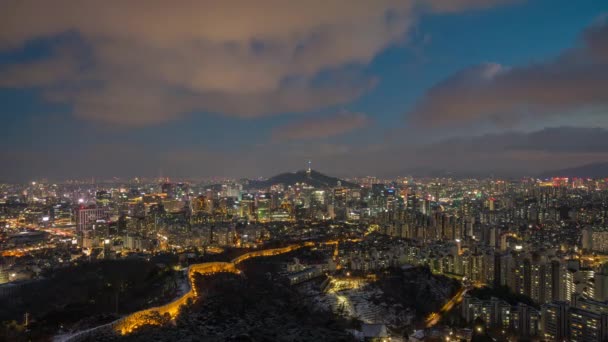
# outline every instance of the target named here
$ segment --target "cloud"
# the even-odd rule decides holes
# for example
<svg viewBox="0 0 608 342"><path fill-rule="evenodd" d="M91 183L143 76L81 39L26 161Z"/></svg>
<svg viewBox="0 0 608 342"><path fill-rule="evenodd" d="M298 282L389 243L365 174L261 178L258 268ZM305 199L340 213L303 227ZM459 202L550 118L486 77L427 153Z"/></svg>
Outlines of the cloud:
<svg viewBox="0 0 608 342"><path fill-rule="evenodd" d="M54 48L49 58L39 61L30 61L12 64L9 68L0 66L0 87L13 88L45 87L55 85L74 80L78 77L79 61L75 51L69 46L65 45L61 45Z"/></svg>
<svg viewBox="0 0 608 342"><path fill-rule="evenodd" d="M451 153L461 150L474 154L483 153L525 152L570 153L593 153L597 152L608 153L608 130L601 128L589 128L564 126L543 129L530 132L521 132L513 131L469 137L459 137L447 139L440 142L427 145L426 149L433 150L449 151Z"/></svg>
<svg viewBox="0 0 608 342"><path fill-rule="evenodd" d="M413 169L418 170L419 175L429 171L440 170L485 177L491 174L502 176L514 176L514 177L535 175L548 170L558 169L601 161L608 161L608 130L595 128L559 127L529 132L518 132L514 131L496 134L489 134L473 137L459 137L421 146L402 146L398 148L392 148L376 155L383 155L386 160L391 160L391 153L399 153L400 157L408 161L408 165L404 166L405 171Z"/></svg>
<svg viewBox="0 0 608 342"><path fill-rule="evenodd" d="M370 124L369 118L364 113L342 113L336 115L320 118L309 118L284 125L276 127L272 132L272 137L275 141L298 140L321 139L347 133L364 127Z"/></svg>
<svg viewBox="0 0 608 342"><path fill-rule="evenodd" d="M243 169L237 168L244 166L239 160L232 158L233 154L213 151L201 146L193 148L158 146L151 148L149 144L100 142L84 143L58 147L45 147L35 150L31 150L26 147L17 147L0 151L0 160L11 160L11 167L0 170L0 180L20 182L44 178L62 181L68 179L86 179L92 177L99 179L109 179L113 177L126 178L139 176L150 177L156 177L161 174L166 176L175 177L195 178L220 175L228 177L232 176L236 177Z"/></svg>
<svg viewBox="0 0 608 342"><path fill-rule="evenodd" d="M416 124L429 126L468 125L472 123L491 123L497 125L513 126L521 121L527 122L531 118L540 119L550 116L559 116L570 111L608 106L608 20L595 25L584 32L580 45L564 52L553 60L521 67L510 68L491 63L487 63L462 70L431 88L407 115Z"/></svg>
<svg viewBox="0 0 608 342"><path fill-rule="evenodd" d="M493 7L497 5L504 4L519 2L524 2L521 0L496 0L492 1L482 0L431 0L428 5L434 10L440 12L453 12L463 10L464 8L471 9L480 9Z"/></svg>
<svg viewBox="0 0 608 342"><path fill-rule="evenodd" d="M79 38L82 50L75 61L72 56L58 55L27 63L0 68L0 78L9 78L0 87L42 87L47 98L71 105L76 116L116 124L141 125L158 123L182 117L193 111L205 111L241 117L254 117L285 112L298 112L350 102L375 84L373 79L366 79L359 70L372 61L375 56L389 46L404 39L422 6L437 11L453 11L499 4L505 1L461 0L449 5L442 0L314 1L301 2L272 0L260 1L236 0L216 2L208 1L181 1L177 4L169 1L111 1L97 2L59 0L51 2L21 0L4 2L4 11L0 12L0 48L14 50L35 39L50 39L71 32Z"/></svg>
<svg viewBox="0 0 608 342"><path fill-rule="evenodd" d="M560 153L565 152L595 153L596 152L608 153L608 130L599 128L568 127L556 127L554 128L548 128L528 134L522 134L512 137L509 147L510 150L518 150L539 151Z"/></svg>

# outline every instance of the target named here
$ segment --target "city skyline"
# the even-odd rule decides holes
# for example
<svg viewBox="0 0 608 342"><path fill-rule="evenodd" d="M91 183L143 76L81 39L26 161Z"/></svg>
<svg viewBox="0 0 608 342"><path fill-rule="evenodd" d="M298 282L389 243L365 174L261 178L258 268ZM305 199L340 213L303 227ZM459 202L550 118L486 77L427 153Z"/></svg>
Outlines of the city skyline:
<svg viewBox="0 0 608 342"><path fill-rule="evenodd" d="M0 14L0 96L4 133L0 139L1 181L20 182L42 179L155 177L161 175L177 178L262 177L305 168L305 160L313 160L313 168L340 177L374 175L382 177L443 172L504 177L536 176L555 170L608 161L608 122L606 118L608 67L608 5L600 1L474 1L404 1L308 3L261 2L254 6L247 2L219 4L196 2L177 7L161 2L146 5L144 16L136 3L94 4L19 2Z"/></svg>
<svg viewBox="0 0 608 342"><path fill-rule="evenodd" d="M339 341L343 342L510 341L608 342L608 0L589 0L95 0L0 0L0 341L84 342L89 341Z"/></svg>

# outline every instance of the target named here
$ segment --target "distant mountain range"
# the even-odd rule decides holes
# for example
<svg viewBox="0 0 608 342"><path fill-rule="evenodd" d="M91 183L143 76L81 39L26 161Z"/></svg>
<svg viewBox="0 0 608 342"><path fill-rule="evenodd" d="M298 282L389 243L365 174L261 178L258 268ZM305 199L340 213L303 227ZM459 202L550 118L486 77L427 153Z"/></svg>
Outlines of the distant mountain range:
<svg viewBox="0 0 608 342"><path fill-rule="evenodd" d="M338 178L325 175L315 170L311 170L310 175L304 169L296 172L284 173L277 175L265 180L250 180L247 188L267 188L276 184L282 184L286 186L292 186L298 183L305 183L316 188L327 188L336 187L339 181L343 187L354 188L358 187L358 185Z"/></svg>
<svg viewBox="0 0 608 342"><path fill-rule="evenodd" d="M485 178L489 177L508 178L516 179L520 177L527 177L532 176L543 179L554 177L597 178L608 178L608 162L598 162L581 166L552 170L543 171L536 175L522 172L515 172L511 171L507 172L498 169L489 171L469 171L442 169L420 168L411 168L406 170L402 170L401 175L410 175L416 177L423 177L440 178L442 177L460 179L467 178Z"/></svg>
<svg viewBox="0 0 608 342"><path fill-rule="evenodd" d="M563 177L593 178L601 178L608 177L608 162L600 162L598 163L594 163L581 166L545 172L544 171L538 178Z"/></svg>
<svg viewBox="0 0 608 342"><path fill-rule="evenodd" d="M273 185L280 184L287 186L292 186L304 183L314 187L324 189L336 187L339 181L343 187L352 188L359 188L357 184L343 180L339 178L326 175L312 169L310 175L304 170L294 172L282 173L264 180L249 180L245 188L252 189L266 189ZM554 177L601 178L608 177L608 162L599 162L582 166L544 172L535 177L543 179ZM404 175L412 175L416 177L431 177L470 178L503 177L515 179L527 175L514 175L502 174L499 172L478 172L449 171L445 169L408 169L401 173ZM210 185L209 188L219 191L223 185L217 184L215 185Z"/></svg>

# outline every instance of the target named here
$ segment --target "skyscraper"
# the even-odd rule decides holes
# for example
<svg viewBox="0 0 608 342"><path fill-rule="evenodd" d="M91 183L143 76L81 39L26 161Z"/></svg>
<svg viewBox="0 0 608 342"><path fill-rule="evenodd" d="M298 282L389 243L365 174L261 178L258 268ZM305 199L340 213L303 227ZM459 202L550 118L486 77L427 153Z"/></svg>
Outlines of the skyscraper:
<svg viewBox="0 0 608 342"><path fill-rule="evenodd" d="M543 305L541 308L541 323L542 337L551 341L563 341L567 338L568 330L568 303L564 301L556 301Z"/></svg>

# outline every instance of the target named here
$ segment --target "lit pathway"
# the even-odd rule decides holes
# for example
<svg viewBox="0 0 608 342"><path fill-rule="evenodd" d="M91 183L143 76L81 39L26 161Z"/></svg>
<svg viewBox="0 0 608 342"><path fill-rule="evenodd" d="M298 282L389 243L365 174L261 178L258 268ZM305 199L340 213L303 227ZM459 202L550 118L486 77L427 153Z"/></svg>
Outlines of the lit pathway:
<svg viewBox="0 0 608 342"><path fill-rule="evenodd" d="M301 248L314 246L315 242L304 242L306 243L296 244L281 248L269 249L250 252L242 255L229 262L209 262L191 265L188 269L189 284L190 286L189 291L179 298L167 304L138 311L113 322L100 326L72 334L60 335L53 339L58 342L77 341L89 337L102 330L110 328L121 334L127 334L132 332L138 328L145 325L156 325L160 323L154 317L169 315L171 319L176 319L182 305L186 305L190 299L194 300L198 295L194 282L196 273L207 275L223 272L239 274L241 272L235 267L246 260L259 257L264 257L284 254ZM335 241L329 241L322 244L335 244Z"/></svg>
<svg viewBox="0 0 608 342"><path fill-rule="evenodd" d="M437 324L440 320L443 315L451 310L454 306L462 301L463 297L467 290L465 288L461 288L451 299L446 302L438 312L431 313L427 318L425 322L426 327L429 328Z"/></svg>
<svg viewBox="0 0 608 342"><path fill-rule="evenodd" d="M443 315L450 311L453 307L461 302L463 298L466 293L471 288L461 288L453 297L444 304L438 312L431 313L427 318L425 322L426 327L428 328L432 327L438 323ZM485 286L485 284L477 282L472 287L479 288Z"/></svg>
<svg viewBox="0 0 608 342"><path fill-rule="evenodd" d="M198 295L194 282L196 273L207 275L219 273L233 273L238 274L241 272L235 267L244 261L252 258L272 256L287 253L298 249L307 245L305 244L299 244L297 245L291 245L283 248L269 249L250 252L242 255L234 259L230 262L210 262L191 265L188 270L188 274L190 285L190 290L181 297L174 301L163 306L146 309L136 312L125 317L114 329L122 334L127 334L144 325L154 324L158 324L151 316L157 313L162 316L169 314L171 319L175 319L178 314L182 305L186 305L190 299L194 300Z"/></svg>

